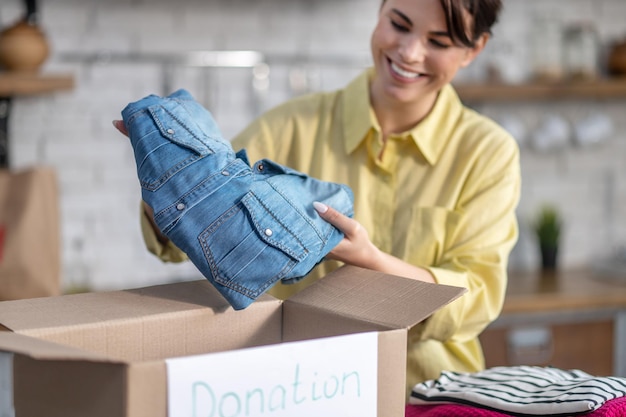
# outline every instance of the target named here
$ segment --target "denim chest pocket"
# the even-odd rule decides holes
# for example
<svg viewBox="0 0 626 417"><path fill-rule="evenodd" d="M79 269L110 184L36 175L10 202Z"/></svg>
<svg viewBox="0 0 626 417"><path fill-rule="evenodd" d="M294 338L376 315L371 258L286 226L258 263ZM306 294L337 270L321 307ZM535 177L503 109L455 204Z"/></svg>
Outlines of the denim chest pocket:
<svg viewBox="0 0 626 417"><path fill-rule="evenodd" d="M290 232L268 208L250 191L239 202L224 213L203 232L198 238L214 279L218 283L252 298L256 298L279 280L287 277L296 265L308 255L308 251L295 235Z"/></svg>
<svg viewBox="0 0 626 417"><path fill-rule="evenodd" d="M161 187L165 182L175 174L196 161L214 152L201 137L201 133L194 130L192 126L183 123L170 112L161 105L155 105L148 108L148 112L156 129L138 140L135 146L135 156L142 159L138 161L138 174L140 183L143 188L150 191L154 191Z"/></svg>

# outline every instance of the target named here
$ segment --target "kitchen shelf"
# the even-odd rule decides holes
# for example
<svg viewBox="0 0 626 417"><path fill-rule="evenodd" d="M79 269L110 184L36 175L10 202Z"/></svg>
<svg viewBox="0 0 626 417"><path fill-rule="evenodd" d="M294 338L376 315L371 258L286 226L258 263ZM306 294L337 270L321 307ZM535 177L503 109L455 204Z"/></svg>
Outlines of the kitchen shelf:
<svg viewBox="0 0 626 417"><path fill-rule="evenodd" d="M74 81L73 76L63 74L53 75L49 75L30 73L22 73L0 72L0 97L43 94L61 90L71 90L74 86Z"/></svg>
<svg viewBox="0 0 626 417"><path fill-rule="evenodd" d="M626 77L610 78L589 81L555 82L531 82L520 84L487 83L469 84L455 84L455 88L463 101L472 103L479 102L496 101L500 102L539 101L571 99L626 99Z"/></svg>

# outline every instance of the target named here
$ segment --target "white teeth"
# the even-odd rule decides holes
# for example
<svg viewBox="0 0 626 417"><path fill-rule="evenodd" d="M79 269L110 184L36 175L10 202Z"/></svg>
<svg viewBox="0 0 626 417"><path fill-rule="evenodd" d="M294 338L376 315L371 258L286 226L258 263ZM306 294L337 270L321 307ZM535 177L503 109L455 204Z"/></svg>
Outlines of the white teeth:
<svg viewBox="0 0 626 417"><path fill-rule="evenodd" d="M400 75L407 78L415 78L419 77L419 75L421 74L412 72L406 71L400 68L393 62L391 62L391 65L392 69Z"/></svg>

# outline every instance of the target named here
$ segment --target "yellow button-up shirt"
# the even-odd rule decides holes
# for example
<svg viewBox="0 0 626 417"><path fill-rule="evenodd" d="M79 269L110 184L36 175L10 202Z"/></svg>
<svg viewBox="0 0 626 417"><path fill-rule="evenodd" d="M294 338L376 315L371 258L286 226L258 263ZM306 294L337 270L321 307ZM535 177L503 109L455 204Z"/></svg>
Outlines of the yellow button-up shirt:
<svg viewBox="0 0 626 417"><path fill-rule="evenodd" d="M428 269L438 283L468 288L468 293L434 313L430 318L410 331L407 370L407 395L416 383L438 377L441 370L476 371L484 368L484 360L477 337L484 328L500 314L507 282L506 268L508 256L517 239L518 229L515 212L520 192L519 150L514 139L493 121L463 106L452 86L445 85L429 115L411 130L389 137L384 147L380 128L369 101L370 70L364 72L342 90L316 93L296 98L269 111L254 121L232 141L234 149L246 148L250 161L268 158L323 180L344 183L352 188L355 198L355 218L365 227L373 243L380 249L414 265ZM304 280L292 286L277 284L269 292L284 299L339 266L333 260L321 264ZM165 259L177 259L175 248L156 245L152 250ZM154 241L148 231L145 235L149 248Z"/></svg>

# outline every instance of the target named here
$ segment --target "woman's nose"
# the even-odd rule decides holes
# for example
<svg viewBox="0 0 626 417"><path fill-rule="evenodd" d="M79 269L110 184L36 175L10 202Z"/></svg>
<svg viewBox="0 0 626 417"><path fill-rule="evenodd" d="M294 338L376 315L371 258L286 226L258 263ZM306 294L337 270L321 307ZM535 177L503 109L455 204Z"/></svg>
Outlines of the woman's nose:
<svg viewBox="0 0 626 417"><path fill-rule="evenodd" d="M400 46L399 53L400 56L406 63L419 62L423 61L426 54L426 49L422 41L418 39L412 38L408 38L403 41Z"/></svg>

